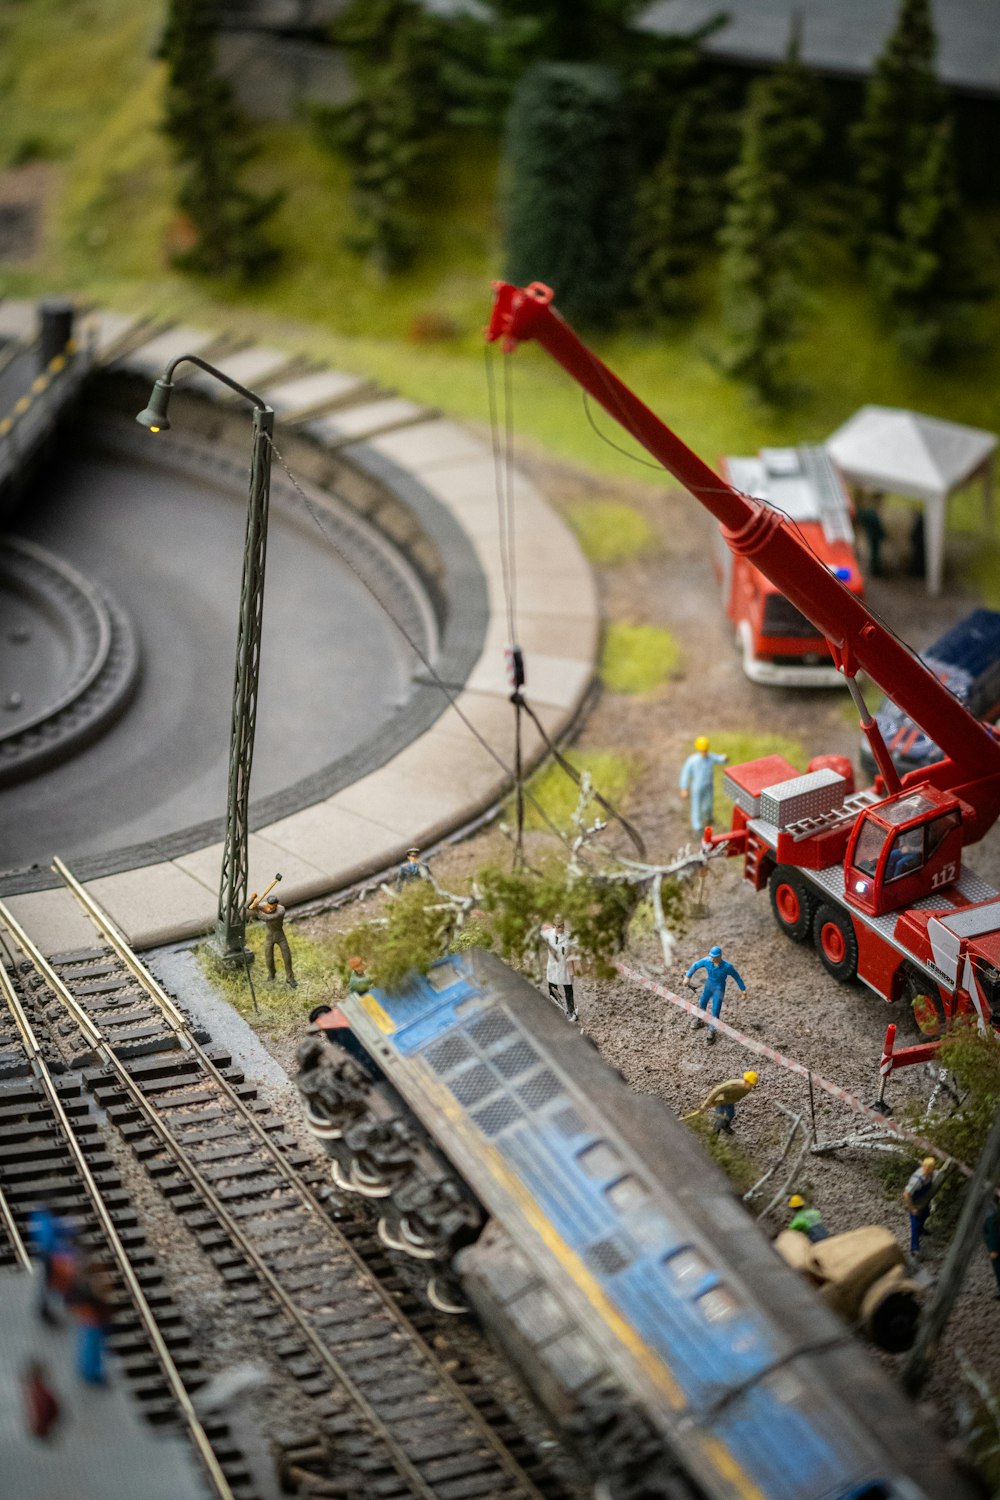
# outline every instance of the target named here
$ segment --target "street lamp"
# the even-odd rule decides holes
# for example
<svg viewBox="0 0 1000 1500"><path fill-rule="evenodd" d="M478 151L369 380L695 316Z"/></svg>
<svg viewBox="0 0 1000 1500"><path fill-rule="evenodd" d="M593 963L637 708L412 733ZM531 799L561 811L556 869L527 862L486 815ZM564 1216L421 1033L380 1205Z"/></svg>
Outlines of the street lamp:
<svg viewBox="0 0 1000 1500"><path fill-rule="evenodd" d="M262 398L196 355L183 353L172 360L154 384L148 405L135 419L152 433L169 430L168 408L176 366L188 360L254 404L252 453L230 737L226 827L220 885L216 937L223 960L242 963L250 958L245 942L248 883L248 799L255 730L271 468L271 441L275 413Z"/></svg>

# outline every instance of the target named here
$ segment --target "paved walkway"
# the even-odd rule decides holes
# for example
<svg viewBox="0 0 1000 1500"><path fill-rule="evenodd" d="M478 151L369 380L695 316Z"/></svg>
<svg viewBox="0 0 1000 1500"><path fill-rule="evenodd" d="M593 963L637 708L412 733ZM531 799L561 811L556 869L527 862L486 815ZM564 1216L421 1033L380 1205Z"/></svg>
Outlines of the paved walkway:
<svg viewBox="0 0 1000 1500"><path fill-rule="evenodd" d="M454 689L457 705L509 767L513 759L513 721L503 655L507 644L493 453L469 430L411 402L379 393L369 382L336 371L308 369L280 351L257 346L213 355L219 336L191 327L156 328L107 310L89 315L87 333L98 361L114 369L155 378L169 359L182 352L197 352L242 383L250 382L276 409L276 444L289 429L390 485L408 476L450 512L469 540L487 583L489 615L482 651L467 678ZM392 865L412 842L423 849L493 805L510 786L510 776L476 740L454 707L447 707L431 727L376 770L322 800L256 830L250 840L250 881L264 884L280 869L289 901L304 901L335 891ZM527 695L552 738L564 732L579 710L593 677L599 632L598 601L591 571L572 533L522 473L514 472L519 639L527 657ZM209 931L215 919L222 846L217 844L88 882L93 895L137 947L153 946ZM37 890L9 898L9 906L48 953L92 945L92 927L61 890ZM0 332L26 323L24 303L0 302ZM200 375L189 384L212 400L229 403L230 391ZM544 749L533 729L526 736L526 760L534 765Z"/></svg>
<svg viewBox="0 0 1000 1500"><path fill-rule="evenodd" d="M186 1440L178 1436L158 1436L138 1415L113 1357L109 1356L109 1385L104 1388L89 1387L76 1377L74 1366L76 1324L67 1321L63 1328L48 1328L34 1313L34 1278L19 1272L0 1272L0 1494L8 1500L121 1500L206 1500L209 1491ZM26 1430L21 1377L26 1362L40 1359L62 1410L60 1421L46 1442L35 1438Z"/></svg>

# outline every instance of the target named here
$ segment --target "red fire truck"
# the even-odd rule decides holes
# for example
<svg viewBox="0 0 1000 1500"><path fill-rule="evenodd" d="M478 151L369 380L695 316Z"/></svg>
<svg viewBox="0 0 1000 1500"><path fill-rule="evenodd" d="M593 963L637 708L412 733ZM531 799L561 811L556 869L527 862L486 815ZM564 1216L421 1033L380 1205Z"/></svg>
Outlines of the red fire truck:
<svg viewBox="0 0 1000 1500"><path fill-rule="evenodd" d="M717 529L714 559L728 616L732 622L746 675L754 682L778 686L843 687L843 680L832 660L822 633L746 555L734 555ZM722 460L722 472L733 487L775 508L795 524L803 543L854 593L861 597L864 585L854 550L854 535L848 498L839 475L823 447L804 445L792 448L763 448L757 457L727 457Z"/></svg>
<svg viewBox="0 0 1000 1500"><path fill-rule="evenodd" d="M874 787L855 792L848 761L820 755L802 776L777 755L729 768L728 783L736 803L731 830L706 837L744 860L744 877L756 890L769 889L775 921L792 940L814 943L824 966L840 982L860 980L890 1003L912 1006L925 1038L939 1032L960 1012L975 1016L981 1029L1000 1026L1000 894L961 866L963 848L985 836L1000 814L1000 737L968 712L939 680L802 541L794 523L770 505L736 490L695 455L578 338L551 306L552 291L537 282L524 289L498 283L487 337L508 351L533 338L598 402L717 518L733 555L748 558L822 634L855 702L878 770ZM942 759L900 778L855 678L863 670L939 745ZM884 1070L929 1059L940 1042L927 1039L889 1055Z"/></svg>

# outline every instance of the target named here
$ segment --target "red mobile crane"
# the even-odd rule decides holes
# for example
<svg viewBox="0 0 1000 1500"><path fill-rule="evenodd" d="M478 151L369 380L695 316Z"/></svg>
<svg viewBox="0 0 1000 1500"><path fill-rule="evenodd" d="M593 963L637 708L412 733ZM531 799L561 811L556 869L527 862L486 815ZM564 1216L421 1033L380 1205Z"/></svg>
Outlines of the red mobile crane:
<svg viewBox="0 0 1000 1500"><path fill-rule="evenodd" d="M859 979L887 1001L912 1004L922 1032L931 1037L959 1012L975 1013L981 1027L1000 1026L1000 895L960 865L963 846L983 838L1000 814L1000 739L968 712L943 684L802 542L793 523L772 507L735 489L703 462L588 349L552 307L553 291L538 282L524 288L496 282L494 308L486 336L509 352L533 338L626 430L716 517L725 541L736 556L747 556L822 633L855 701L879 771L874 787L855 793L850 765L840 757L818 756L803 776L778 755L729 768L726 785L736 804L730 831L705 837L744 859L744 878L758 890L768 886L777 925L794 941L814 941L823 965L841 983ZM900 779L855 679L862 670L925 729L944 755L937 763ZM893 1052L895 1027L890 1025L882 1071L929 1059L940 1042L928 1041Z"/></svg>

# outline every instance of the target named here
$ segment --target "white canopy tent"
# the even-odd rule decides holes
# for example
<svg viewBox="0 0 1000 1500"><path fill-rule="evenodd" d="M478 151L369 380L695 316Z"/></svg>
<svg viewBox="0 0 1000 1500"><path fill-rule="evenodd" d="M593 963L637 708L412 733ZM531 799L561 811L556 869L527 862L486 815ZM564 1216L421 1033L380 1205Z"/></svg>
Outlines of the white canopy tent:
<svg viewBox="0 0 1000 1500"><path fill-rule="evenodd" d="M934 596L941 591L947 501L952 492L976 476L982 477L985 517L992 528L992 488L997 436L985 431L901 409L866 404L827 440L825 447L849 485L911 496L924 502L926 517L926 572L928 592Z"/></svg>

